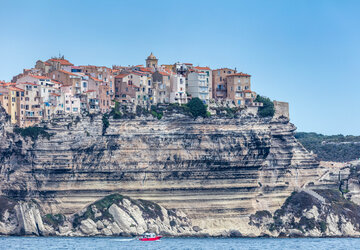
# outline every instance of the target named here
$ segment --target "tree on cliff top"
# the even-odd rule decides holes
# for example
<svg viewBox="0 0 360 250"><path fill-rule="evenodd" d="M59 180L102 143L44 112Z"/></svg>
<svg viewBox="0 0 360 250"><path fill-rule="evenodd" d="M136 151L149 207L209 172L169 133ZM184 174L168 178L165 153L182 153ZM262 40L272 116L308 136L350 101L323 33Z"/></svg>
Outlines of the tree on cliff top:
<svg viewBox="0 0 360 250"><path fill-rule="evenodd" d="M187 104L188 109L189 107L190 113L191 113L193 117L199 117L197 116L207 117L207 107L200 99L196 97L197 98L192 98Z"/></svg>
<svg viewBox="0 0 360 250"><path fill-rule="evenodd" d="M275 111L274 105L272 101L267 97L262 96L258 95L257 96L255 100L256 102L260 102L263 103L263 107L259 107L258 111L258 115L261 117L271 117L274 115Z"/></svg>

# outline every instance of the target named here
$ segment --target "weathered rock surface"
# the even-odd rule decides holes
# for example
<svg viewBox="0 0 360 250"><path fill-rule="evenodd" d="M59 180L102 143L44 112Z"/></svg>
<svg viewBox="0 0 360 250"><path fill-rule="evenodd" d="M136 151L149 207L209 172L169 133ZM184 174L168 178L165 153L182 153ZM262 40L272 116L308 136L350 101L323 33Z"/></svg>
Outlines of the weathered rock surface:
<svg viewBox="0 0 360 250"><path fill-rule="evenodd" d="M33 199L40 204L44 214L60 214L70 216L99 199L113 193L119 193L130 197L134 200L141 199L151 201L168 210L176 209L183 212L192 221L192 225L201 228L201 234L224 235L234 234L251 235L248 216L260 210L267 210L272 213L280 207L291 192L319 179L325 171L294 137L295 126L286 119L276 119L262 118L244 114L234 118L216 117L194 119L180 114L166 115L161 120L144 116L131 119L110 120L110 125L102 136L103 124L101 116L87 117L80 119L65 117L46 123L48 133L53 134L50 139L40 138L34 141L12 132L11 126L7 125L0 127L0 175L3 180L0 185L0 191L2 195L16 199L27 200ZM104 228L98 228L97 220L105 215L100 211L93 211L95 227L90 220L83 225L83 230L89 230L95 234L119 234L125 230L130 233L149 229L139 217L127 217L124 210L117 203L109 211L117 221L102 221ZM154 231L169 230L159 219L149 221ZM131 214L138 215L137 207L129 207ZM179 227L177 231L184 233L189 232ZM135 220L136 228L129 226Z"/></svg>
<svg viewBox="0 0 360 250"><path fill-rule="evenodd" d="M148 232L153 232L159 234L177 236L188 236L196 233L193 229L190 221L184 214L174 210L167 210L155 203L142 200L134 200L128 197L124 197L118 194L112 194L98 201L79 212L69 216L65 216L60 214L44 214L40 206L33 202L15 201L4 197L0 197L3 217L0 220L0 234L11 235L31 235L44 236L48 235L67 236L96 236L100 235L109 236L130 236L139 235ZM96 214L102 214L97 217ZM201 229L196 230L201 232Z"/></svg>
<svg viewBox="0 0 360 250"><path fill-rule="evenodd" d="M256 232L257 230L272 236L295 237L299 237L346 236L360 236L360 207L356 204L342 197L340 191L336 190L320 189L314 191L324 199L320 199L304 191L298 192L294 192L285 202L281 208L277 210L272 214L268 211L259 211L250 217L250 225L255 227Z"/></svg>

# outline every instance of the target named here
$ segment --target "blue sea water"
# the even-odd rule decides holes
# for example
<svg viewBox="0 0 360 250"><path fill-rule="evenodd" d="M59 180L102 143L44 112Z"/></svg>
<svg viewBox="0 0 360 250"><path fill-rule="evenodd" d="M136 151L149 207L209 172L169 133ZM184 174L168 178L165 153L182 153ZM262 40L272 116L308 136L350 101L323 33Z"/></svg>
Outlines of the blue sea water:
<svg viewBox="0 0 360 250"><path fill-rule="evenodd" d="M34 249L38 250L45 249L49 250L52 249L128 249L126 250L139 249L143 250L150 249L268 249L272 250L279 249L313 249L317 250L354 249L360 249L360 239L356 238L309 238L287 239L261 238L164 238L160 241L154 242L143 242L129 238L111 238L97 237L81 238L71 237L67 238L63 237L0 237L0 249Z"/></svg>

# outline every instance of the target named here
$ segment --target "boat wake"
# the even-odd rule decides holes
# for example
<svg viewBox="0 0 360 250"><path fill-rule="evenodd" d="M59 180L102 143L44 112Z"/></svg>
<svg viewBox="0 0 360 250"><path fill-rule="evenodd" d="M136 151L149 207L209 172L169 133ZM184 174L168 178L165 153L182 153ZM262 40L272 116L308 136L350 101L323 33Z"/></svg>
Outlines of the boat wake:
<svg viewBox="0 0 360 250"><path fill-rule="evenodd" d="M128 241L132 241L136 239L114 239L114 241L123 241L121 242Z"/></svg>

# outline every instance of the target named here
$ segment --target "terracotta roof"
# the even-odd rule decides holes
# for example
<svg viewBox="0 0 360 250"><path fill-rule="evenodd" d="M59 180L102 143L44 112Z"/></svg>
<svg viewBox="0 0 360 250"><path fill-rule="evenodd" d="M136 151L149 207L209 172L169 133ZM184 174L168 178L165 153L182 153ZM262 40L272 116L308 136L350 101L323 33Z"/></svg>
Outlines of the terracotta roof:
<svg viewBox="0 0 360 250"><path fill-rule="evenodd" d="M140 71L148 72L152 73L154 71L150 68L146 67L140 67Z"/></svg>
<svg viewBox="0 0 360 250"><path fill-rule="evenodd" d="M88 90L83 93L86 93L95 92L95 90Z"/></svg>
<svg viewBox="0 0 360 250"><path fill-rule="evenodd" d="M227 70L236 71L234 69L226 68L218 68L220 69L215 69L212 71L223 70Z"/></svg>
<svg viewBox="0 0 360 250"><path fill-rule="evenodd" d="M60 70L58 71L66 74L80 77L80 76L71 72L69 72L64 70Z"/></svg>
<svg viewBox="0 0 360 250"><path fill-rule="evenodd" d="M228 75L229 76L245 76L250 77L251 75L240 72L241 73L237 73Z"/></svg>
<svg viewBox="0 0 360 250"><path fill-rule="evenodd" d="M59 62L61 65L66 66L75 66L67 60L65 59L60 59L52 58L54 59L50 59L47 61Z"/></svg>
<svg viewBox="0 0 360 250"><path fill-rule="evenodd" d="M164 76L170 76L170 74L166 72L158 71L158 73Z"/></svg>
<svg viewBox="0 0 360 250"><path fill-rule="evenodd" d="M130 74L120 74L114 77L117 78L123 78L127 76L128 75Z"/></svg>
<svg viewBox="0 0 360 250"><path fill-rule="evenodd" d="M247 93L252 93L252 91L250 90L245 90L242 92Z"/></svg>
<svg viewBox="0 0 360 250"><path fill-rule="evenodd" d="M33 75L29 74L29 76L37 79L41 79L46 80L51 78L44 76Z"/></svg>
<svg viewBox="0 0 360 250"><path fill-rule="evenodd" d="M11 86L7 89L15 91L19 91L24 92L25 90L19 88L14 86Z"/></svg>
<svg viewBox="0 0 360 250"><path fill-rule="evenodd" d="M47 66L51 66L51 64L47 62L43 63Z"/></svg>
<svg viewBox="0 0 360 250"><path fill-rule="evenodd" d="M61 84L59 85L64 84L62 82L54 80L52 80L50 81L56 84Z"/></svg>
<svg viewBox="0 0 360 250"><path fill-rule="evenodd" d="M10 83L3 83L2 87L3 86L5 87L10 86L15 86L16 84L17 83L13 83L9 82Z"/></svg>
<svg viewBox="0 0 360 250"><path fill-rule="evenodd" d="M208 67L202 67L198 66L193 68L196 68L194 69L203 70L212 70Z"/></svg>
<svg viewBox="0 0 360 250"><path fill-rule="evenodd" d="M60 96L60 94L54 93L50 93L50 95L59 96Z"/></svg>
<svg viewBox="0 0 360 250"><path fill-rule="evenodd" d="M20 83L18 84L30 85L34 86L38 86L38 84L36 84L29 82L22 82L24 83Z"/></svg>
<svg viewBox="0 0 360 250"><path fill-rule="evenodd" d="M94 80L94 81L98 81L102 82L103 81L97 78L93 77L90 76L90 78Z"/></svg>

